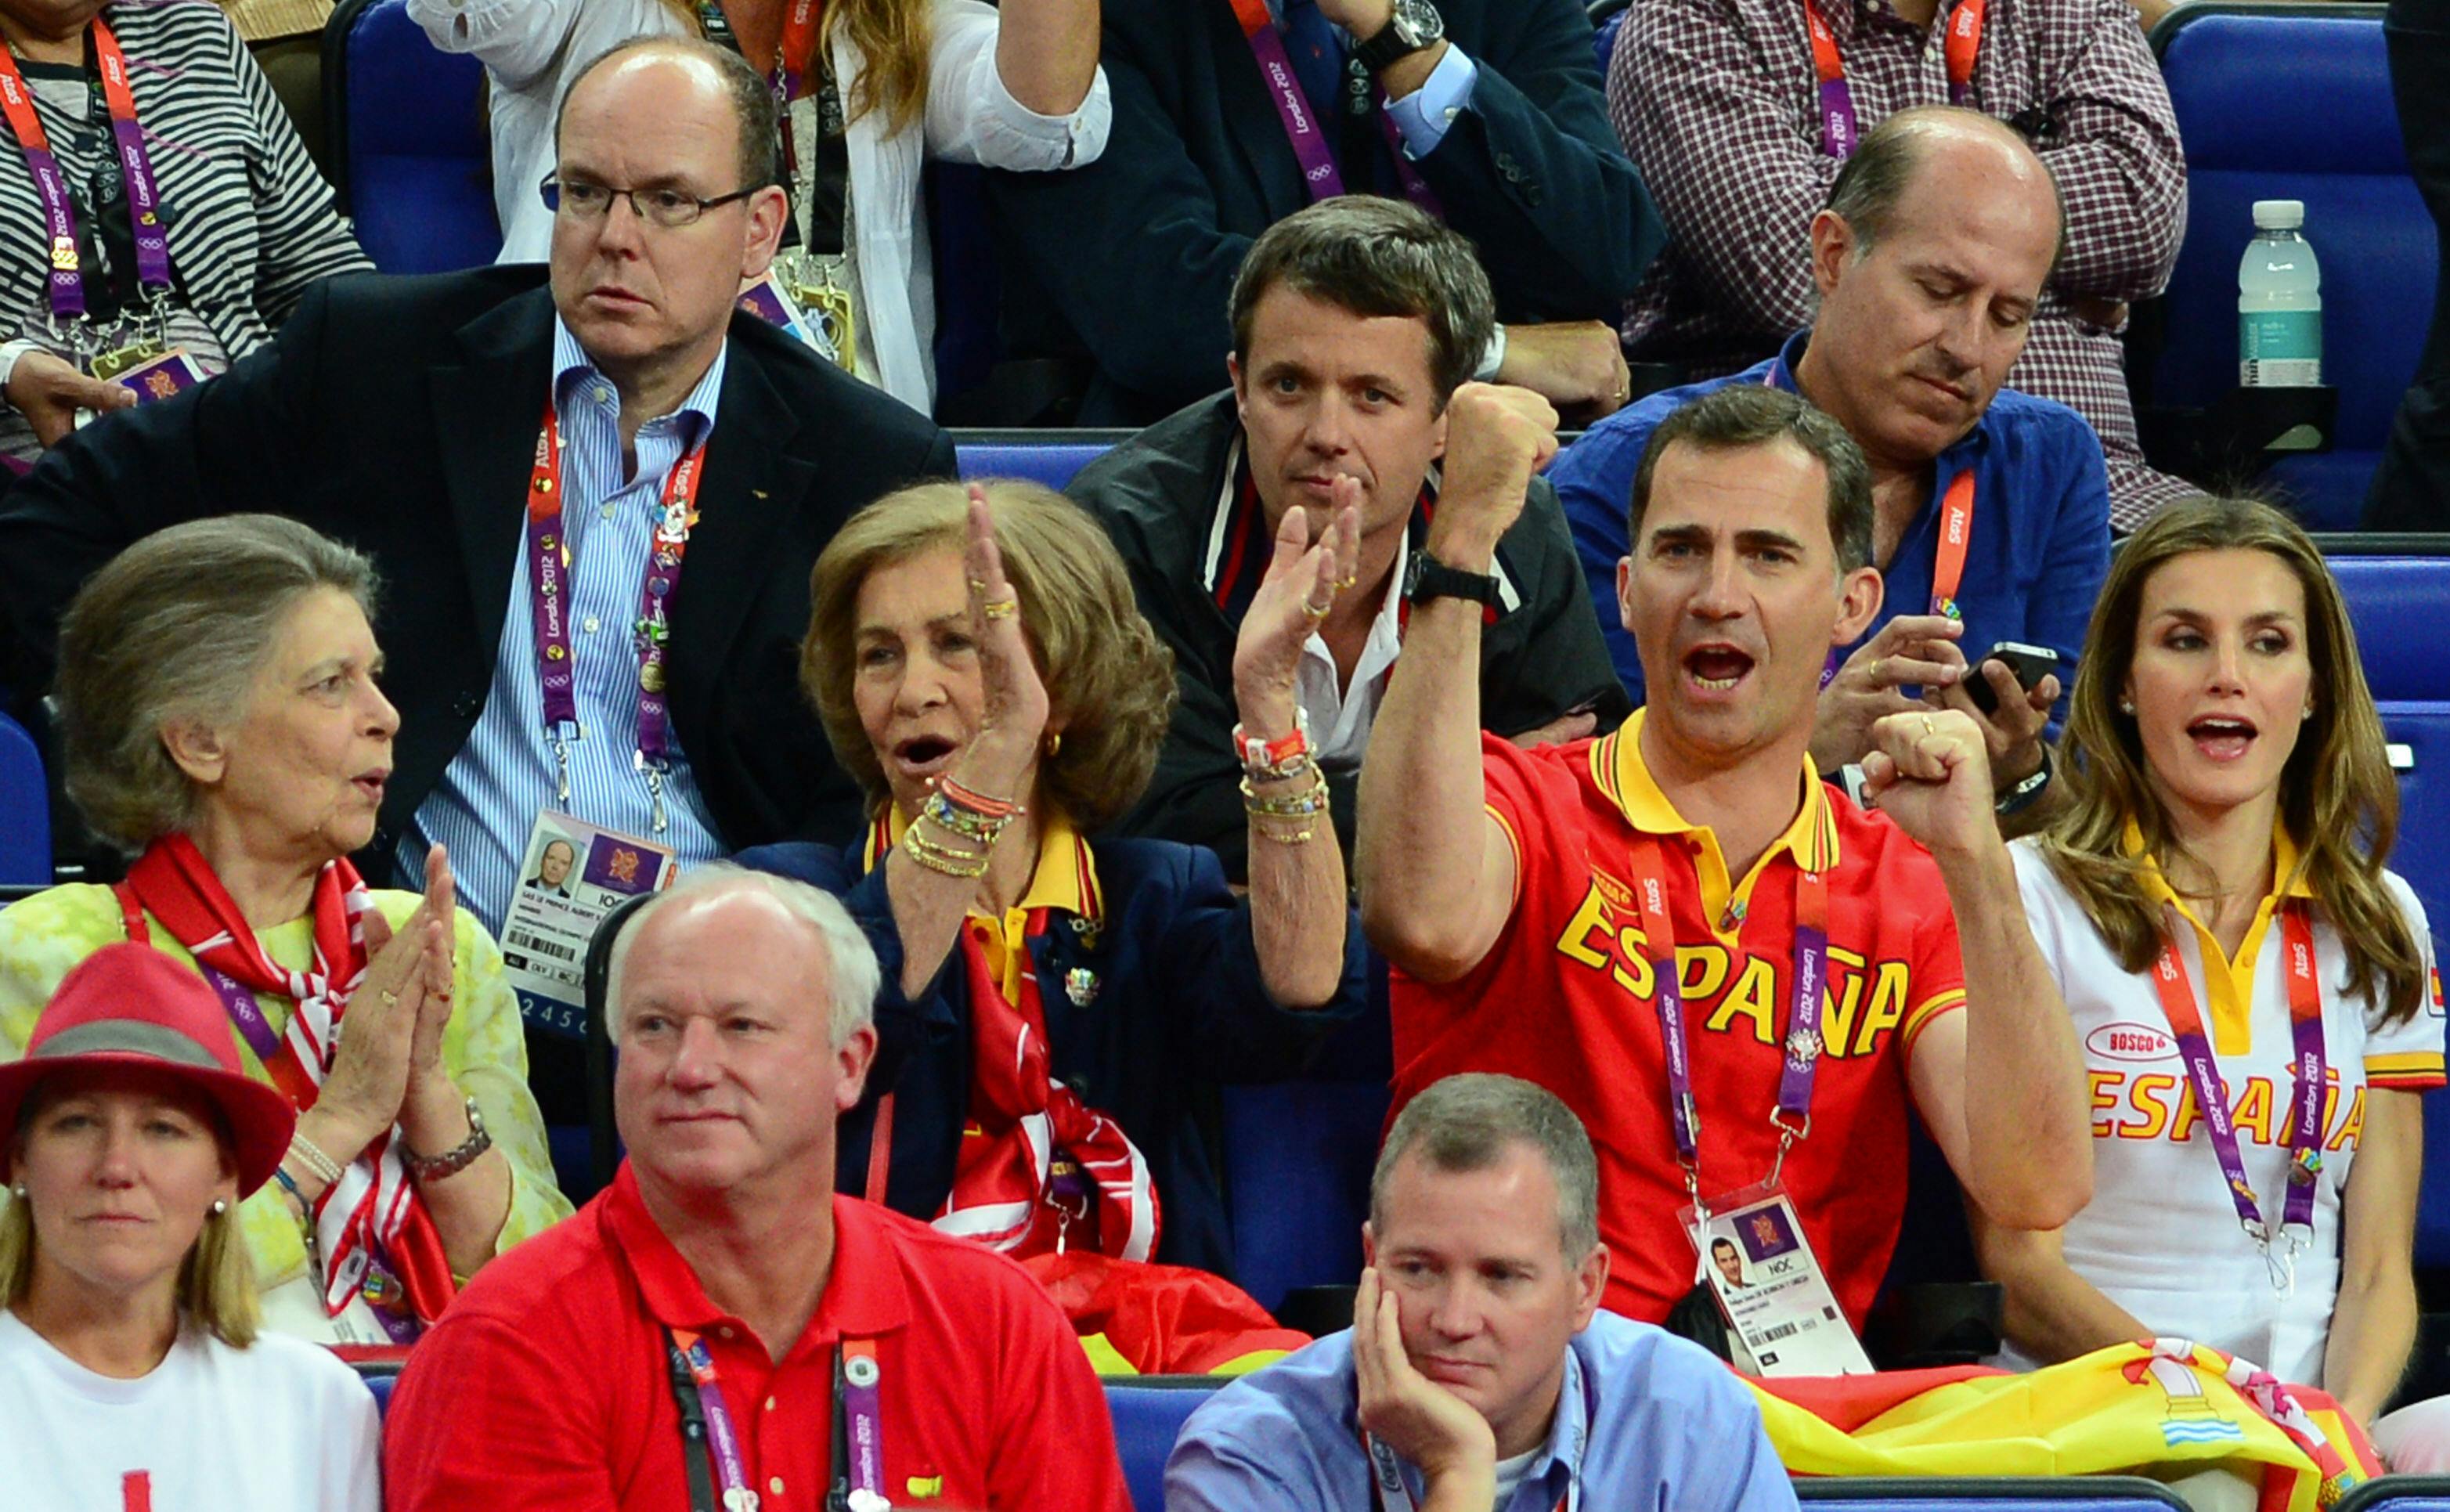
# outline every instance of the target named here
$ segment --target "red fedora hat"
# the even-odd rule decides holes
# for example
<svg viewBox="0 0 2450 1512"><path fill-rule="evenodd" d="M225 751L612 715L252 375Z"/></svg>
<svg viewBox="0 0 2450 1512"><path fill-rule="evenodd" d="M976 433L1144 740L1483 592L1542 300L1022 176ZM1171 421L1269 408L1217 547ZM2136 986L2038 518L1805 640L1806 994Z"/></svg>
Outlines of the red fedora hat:
<svg viewBox="0 0 2450 1512"><path fill-rule="evenodd" d="M226 1010L202 977L148 945L120 941L98 949L68 974L43 1008L22 1059L0 1065L0 1179L8 1175L23 1104L39 1082L57 1072L86 1066L133 1066L172 1073L210 1096L228 1121L242 1196L268 1182L290 1144L297 1112L281 1091L243 1073Z"/></svg>

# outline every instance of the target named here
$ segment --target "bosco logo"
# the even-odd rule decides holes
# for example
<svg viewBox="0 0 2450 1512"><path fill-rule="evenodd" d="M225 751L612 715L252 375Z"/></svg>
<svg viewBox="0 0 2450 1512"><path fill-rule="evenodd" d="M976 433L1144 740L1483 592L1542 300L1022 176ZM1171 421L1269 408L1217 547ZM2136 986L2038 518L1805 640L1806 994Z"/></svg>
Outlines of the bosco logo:
<svg viewBox="0 0 2450 1512"><path fill-rule="evenodd" d="M2176 1042L2166 1030L2137 1022L2116 1022L2094 1029L2085 1039L2089 1055L2100 1059L2132 1062L2149 1062L2172 1057L2176 1053Z"/></svg>

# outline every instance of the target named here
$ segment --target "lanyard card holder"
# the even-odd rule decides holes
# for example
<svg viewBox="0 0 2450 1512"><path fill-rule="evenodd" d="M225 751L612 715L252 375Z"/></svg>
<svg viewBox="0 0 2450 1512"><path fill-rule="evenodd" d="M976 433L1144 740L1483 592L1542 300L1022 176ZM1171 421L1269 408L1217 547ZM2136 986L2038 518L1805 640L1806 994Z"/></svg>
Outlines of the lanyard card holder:
<svg viewBox="0 0 2450 1512"><path fill-rule="evenodd" d="M1679 1221L1697 1248L1701 1278L1708 1283L1729 1325L1731 1354L1740 1370L1760 1377L1819 1376L1872 1373L1873 1368L1828 1284L1788 1195L1774 1178L1679 1211Z"/></svg>

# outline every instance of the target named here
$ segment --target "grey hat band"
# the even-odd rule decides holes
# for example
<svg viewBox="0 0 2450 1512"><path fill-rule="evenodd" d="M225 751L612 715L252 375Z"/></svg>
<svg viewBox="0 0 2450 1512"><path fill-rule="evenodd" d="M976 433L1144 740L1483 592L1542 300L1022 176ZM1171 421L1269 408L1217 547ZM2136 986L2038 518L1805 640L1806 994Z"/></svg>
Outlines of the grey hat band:
<svg viewBox="0 0 2450 1512"><path fill-rule="evenodd" d="M228 1069L197 1040L176 1029L148 1021L122 1019L88 1022L50 1037L29 1057L42 1059L107 1053L142 1055L203 1070L226 1073Z"/></svg>

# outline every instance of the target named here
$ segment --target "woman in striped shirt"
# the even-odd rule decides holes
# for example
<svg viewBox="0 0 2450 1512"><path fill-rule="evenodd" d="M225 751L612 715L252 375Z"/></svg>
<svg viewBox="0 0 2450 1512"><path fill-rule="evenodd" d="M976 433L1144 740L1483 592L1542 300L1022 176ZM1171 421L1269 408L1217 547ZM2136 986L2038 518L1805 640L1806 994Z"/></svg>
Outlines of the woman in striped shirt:
<svg viewBox="0 0 2450 1512"><path fill-rule="evenodd" d="M11 150L0 153L0 301L12 339L0 346L0 456L21 470L69 430L77 415L169 396L262 346L316 280L370 266L263 76L220 9L202 0L0 0L0 112Z"/></svg>

